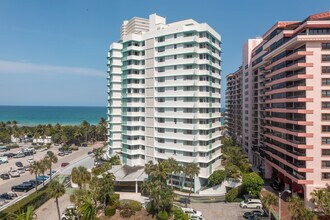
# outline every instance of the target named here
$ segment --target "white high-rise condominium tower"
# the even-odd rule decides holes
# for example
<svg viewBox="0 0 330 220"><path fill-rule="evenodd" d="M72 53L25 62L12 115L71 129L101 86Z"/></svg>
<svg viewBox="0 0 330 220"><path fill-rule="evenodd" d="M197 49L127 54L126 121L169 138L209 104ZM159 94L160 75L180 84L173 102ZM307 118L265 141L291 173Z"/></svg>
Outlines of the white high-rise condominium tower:
<svg viewBox="0 0 330 220"><path fill-rule="evenodd" d="M195 179L194 190L198 190L206 181L212 172L220 166L221 150L221 115L220 110L221 104L220 86L221 78L220 74L221 70L221 36L205 23L199 23L191 19L167 24L165 18L152 14L149 19L137 18L122 22L120 42L110 44L108 56L108 151L109 155L120 154L123 163L131 166L142 165L151 160L155 162L172 157L180 163L197 162L200 167L200 176ZM173 184L179 184L178 178Z"/></svg>

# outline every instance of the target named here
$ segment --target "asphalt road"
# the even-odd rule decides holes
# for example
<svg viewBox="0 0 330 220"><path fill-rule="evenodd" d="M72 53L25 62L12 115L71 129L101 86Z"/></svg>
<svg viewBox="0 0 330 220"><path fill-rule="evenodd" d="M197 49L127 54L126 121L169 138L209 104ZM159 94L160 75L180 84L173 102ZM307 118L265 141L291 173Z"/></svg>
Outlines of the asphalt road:
<svg viewBox="0 0 330 220"><path fill-rule="evenodd" d="M80 160L87 156L87 152L92 150L92 148L90 147L84 147L86 148L81 148L80 147L78 151L73 151L72 154L67 155L62 157L58 156L58 161L55 165L54 163L52 168L53 170L57 170L61 169L61 163L64 162L69 162L70 164ZM21 184L22 182L30 180L35 178L36 177L28 172L30 171L27 171L19 177L13 178L8 179L10 180L4 180L0 179L0 194L11 191L11 186ZM27 159L33 156L26 156L28 157L20 158L14 158L9 160L9 163L3 164L0 165L0 173L5 173L9 171L11 166L14 170L15 169L17 168L15 164L15 162L19 161L23 163L23 165L28 165ZM34 156L34 160L36 161L41 159L45 156L47 151L43 151L45 152L37 152ZM58 149L60 147L54 147L49 150L51 150L56 154L59 152ZM17 150L13 150L10 152L16 152L19 150L15 149ZM24 193L18 193L19 195Z"/></svg>

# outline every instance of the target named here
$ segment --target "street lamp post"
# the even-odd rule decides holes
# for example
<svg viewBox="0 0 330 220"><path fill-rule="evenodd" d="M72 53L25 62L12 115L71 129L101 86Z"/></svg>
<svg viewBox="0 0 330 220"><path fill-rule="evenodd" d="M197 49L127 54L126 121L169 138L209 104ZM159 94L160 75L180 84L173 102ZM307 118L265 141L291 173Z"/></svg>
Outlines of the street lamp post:
<svg viewBox="0 0 330 220"><path fill-rule="evenodd" d="M291 191L289 190L283 190L285 191L279 192L279 220L281 220L281 196L286 192L288 192L290 195Z"/></svg>

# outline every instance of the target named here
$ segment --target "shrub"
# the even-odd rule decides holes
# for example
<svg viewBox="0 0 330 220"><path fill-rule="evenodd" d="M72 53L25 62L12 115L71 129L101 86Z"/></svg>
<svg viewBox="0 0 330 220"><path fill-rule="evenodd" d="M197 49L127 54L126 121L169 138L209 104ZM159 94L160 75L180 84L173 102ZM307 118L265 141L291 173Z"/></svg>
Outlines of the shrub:
<svg viewBox="0 0 330 220"><path fill-rule="evenodd" d="M7 146L8 151L9 150L19 148L19 145L15 143L16 144L11 144Z"/></svg>
<svg viewBox="0 0 330 220"><path fill-rule="evenodd" d="M221 184L224 180L226 176L226 172L223 170L217 170L213 172L208 179L208 186L210 187Z"/></svg>
<svg viewBox="0 0 330 220"><path fill-rule="evenodd" d="M238 188L233 188L226 193L225 197L225 201L228 202L232 202L236 199L239 194L239 188L237 187Z"/></svg>
<svg viewBox="0 0 330 220"><path fill-rule="evenodd" d="M175 208L174 215L174 220L187 220L189 219L188 214L184 213L182 209L178 208L176 210Z"/></svg>
<svg viewBox="0 0 330 220"><path fill-rule="evenodd" d="M147 212L151 214L155 214L156 213L156 209L153 202L149 202L148 204L147 202L146 208Z"/></svg>
<svg viewBox="0 0 330 220"><path fill-rule="evenodd" d="M129 218L135 214L135 211L130 209L124 209L120 211L120 216L124 218Z"/></svg>
<svg viewBox="0 0 330 220"><path fill-rule="evenodd" d="M160 220L167 220L168 218L168 213L165 211L160 211L157 216L157 219Z"/></svg>
<svg viewBox="0 0 330 220"><path fill-rule="evenodd" d="M130 209L134 211L140 211L142 208L142 206L140 202L133 200L120 200L119 208L122 209Z"/></svg>
<svg viewBox="0 0 330 220"><path fill-rule="evenodd" d="M115 193L111 195L110 198L110 205L111 205L114 206L112 205L119 206L119 204L120 194L117 194Z"/></svg>
<svg viewBox="0 0 330 220"><path fill-rule="evenodd" d="M105 212L105 216L110 217L116 214L116 207L114 206L107 206L105 209L104 214Z"/></svg>

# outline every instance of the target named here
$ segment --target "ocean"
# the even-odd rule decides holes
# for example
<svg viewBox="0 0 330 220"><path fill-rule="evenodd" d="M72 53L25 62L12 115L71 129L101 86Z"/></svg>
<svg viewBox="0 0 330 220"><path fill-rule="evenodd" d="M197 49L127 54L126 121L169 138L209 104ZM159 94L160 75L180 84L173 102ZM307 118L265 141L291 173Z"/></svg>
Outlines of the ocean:
<svg viewBox="0 0 330 220"><path fill-rule="evenodd" d="M58 123L62 125L77 125L85 120L91 124L95 124L99 123L101 117L107 119L107 107L80 107L58 106L0 106L0 121L6 122L15 120L20 125L26 125L31 126L39 124L50 124L54 125Z"/></svg>

